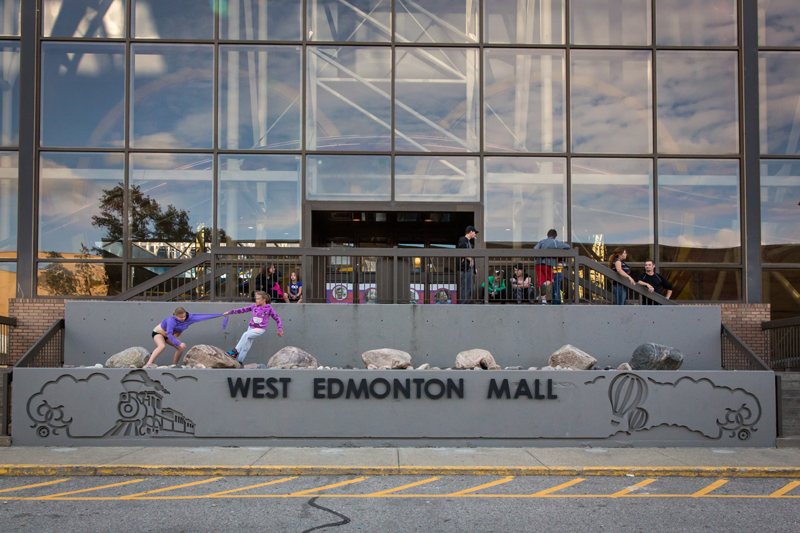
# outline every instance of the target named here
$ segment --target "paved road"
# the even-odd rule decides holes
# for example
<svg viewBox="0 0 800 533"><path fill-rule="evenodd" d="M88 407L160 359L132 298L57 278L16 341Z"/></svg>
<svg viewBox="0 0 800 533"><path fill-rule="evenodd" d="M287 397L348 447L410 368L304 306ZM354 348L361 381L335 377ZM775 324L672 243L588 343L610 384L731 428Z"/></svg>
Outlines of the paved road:
<svg viewBox="0 0 800 533"><path fill-rule="evenodd" d="M643 531L649 532L695 531L749 531L800 532L800 479L753 479L592 477L402 476L366 477L349 476L289 477L150 477L0 478L0 528L4 532L16 531L59 532L77 529L83 532L132 531L184 532L255 531L328 531L332 533L359 531L461 531Z"/></svg>

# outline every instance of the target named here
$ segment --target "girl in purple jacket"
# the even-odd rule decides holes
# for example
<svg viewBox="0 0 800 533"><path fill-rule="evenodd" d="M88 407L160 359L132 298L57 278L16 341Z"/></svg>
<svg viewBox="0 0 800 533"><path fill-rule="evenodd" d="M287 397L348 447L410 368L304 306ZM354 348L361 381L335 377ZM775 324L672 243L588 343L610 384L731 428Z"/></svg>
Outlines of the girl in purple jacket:
<svg viewBox="0 0 800 533"><path fill-rule="evenodd" d="M186 345L178 340L178 337L192 324L203 321L224 316L220 314L205 314L189 313L182 307L177 307L172 316L166 318L158 325L154 329L151 336L156 344L156 348L151 354L148 364L152 364L168 344L176 349L173 361L173 366L178 364L185 349Z"/></svg>
<svg viewBox="0 0 800 533"><path fill-rule="evenodd" d="M242 336L235 349L227 352L231 357L235 357L242 364L255 339L264 333L270 318L272 318L276 321L278 330L278 336L282 337L283 333L281 321L274 309L269 305L271 301L270 295L262 291L255 292L255 304L243 308L237 309L224 313L224 317L230 314L239 314L252 312L253 316L247 329Z"/></svg>

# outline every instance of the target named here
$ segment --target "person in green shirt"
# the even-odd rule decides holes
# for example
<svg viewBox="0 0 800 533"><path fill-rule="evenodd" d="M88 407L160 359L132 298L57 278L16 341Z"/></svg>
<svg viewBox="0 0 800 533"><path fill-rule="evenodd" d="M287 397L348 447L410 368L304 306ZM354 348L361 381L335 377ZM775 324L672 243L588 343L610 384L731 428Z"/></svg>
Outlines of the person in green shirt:
<svg viewBox="0 0 800 533"><path fill-rule="evenodd" d="M489 300L500 300L501 304L505 304L507 299L507 292L505 279L503 270L496 270L494 274L488 277L489 289ZM485 288L485 283L481 285Z"/></svg>

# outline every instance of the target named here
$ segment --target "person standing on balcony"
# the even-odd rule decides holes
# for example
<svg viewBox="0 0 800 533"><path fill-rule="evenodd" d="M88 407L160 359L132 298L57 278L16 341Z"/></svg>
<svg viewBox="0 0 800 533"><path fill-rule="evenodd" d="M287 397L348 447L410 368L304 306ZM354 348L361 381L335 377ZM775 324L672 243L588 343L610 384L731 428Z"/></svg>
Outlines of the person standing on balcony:
<svg viewBox="0 0 800 533"><path fill-rule="evenodd" d="M460 260L459 270L461 271L459 293L459 304L466 304L473 303L473 291L477 269L474 257L465 257ZM462 249L474 249L473 241L478 232L474 226L470 225L466 229L465 235L460 237L457 244L457 248Z"/></svg>
<svg viewBox="0 0 800 533"><path fill-rule="evenodd" d="M244 359L252 346L254 339L264 334L270 318L274 319L277 324L278 336L282 338L283 334L281 321L277 314L270 305L271 299L268 293L258 290L255 294L255 304L242 308L232 310L224 313L224 317L230 314L239 314L252 312L252 318L246 331L245 331L234 349L228 352L227 355L236 358L238 362L243 364Z"/></svg>
<svg viewBox="0 0 800 533"><path fill-rule="evenodd" d="M547 293L551 288L553 292L559 291L559 303L561 286L554 287L553 269L558 265L558 258L554 257L546 257L544 258L537 258L535 267L536 283L541 295L541 302L543 305L547 304ZM534 249L540 250L559 249L570 249L570 245L557 240L557 231L554 229L550 229L547 234L547 238L540 241L535 245Z"/></svg>
<svg viewBox="0 0 800 533"><path fill-rule="evenodd" d="M641 274L636 278L636 282L640 285L644 286L648 289L650 293L656 293L662 296L662 290L666 288L667 292L665 298L670 299L674 288L672 284L663 276L654 272L654 262L648 259L645 263L645 273ZM643 303L645 305L658 305L657 303L645 297Z"/></svg>
<svg viewBox="0 0 800 533"><path fill-rule="evenodd" d="M609 268L613 270L623 277L628 279L632 286L636 285L634 279L630 276L631 270L629 266L623 261L627 258L627 251L621 247L617 247L609 260ZM612 279L612 285L613 303L616 305L625 305L627 297L627 291L626 287L617 282Z"/></svg>

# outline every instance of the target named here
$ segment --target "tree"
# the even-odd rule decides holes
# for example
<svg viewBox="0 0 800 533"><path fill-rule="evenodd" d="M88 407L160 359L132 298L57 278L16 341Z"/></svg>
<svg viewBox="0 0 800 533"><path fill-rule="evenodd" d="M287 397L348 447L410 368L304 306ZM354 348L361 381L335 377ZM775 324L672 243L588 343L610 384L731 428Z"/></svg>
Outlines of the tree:
<svg viewBox="0 0 800 533"><path fill-rule="evenodd" d="M54 262L48 265L42 272L40 280L40 284L52 295L75 295L77 290L77 282L75 276L61 263ZM46 257L52 259L58 259L63 258L62 254L55 252L47 252Z"/></svg>

